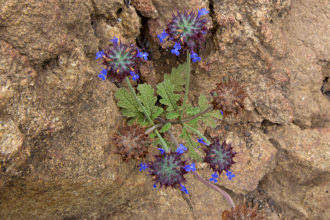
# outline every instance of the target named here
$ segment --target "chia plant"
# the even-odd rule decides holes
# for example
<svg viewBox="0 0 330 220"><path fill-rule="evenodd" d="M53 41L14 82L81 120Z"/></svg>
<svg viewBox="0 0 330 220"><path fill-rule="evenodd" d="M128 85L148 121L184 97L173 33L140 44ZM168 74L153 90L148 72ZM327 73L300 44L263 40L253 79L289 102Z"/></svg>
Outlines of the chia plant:
<svg viewBox="0 0 330 220"><path fill-rule="evenodd" d="M209 140L198 129L202 123L211 128L216 128L218 120L222 120L225 114L220 107L227 111L227 105L231 102L214 101L210 104L205 95L200 95L198 99L198 105L194 106L188 102L191 62L197 62L202 59L197 53L197 49L202 49L208 32L207 24L208 20L204 16L209 12L203 8L196 12L194 11L173 14L172 18L164 31L157 36L161 44L167 41L172 42L173 46L171 53L177 56L186 53L186 62L173 69L171 74L164 74L164 80L156 85L156 90L150 85L139 81L136 90L132 85L129 78L131 76L133 80L139 80L139 66L144 60L148 60L148 53L144 52L133 45L127 45L119 42L117 38L112 39L110 45L96 54L96 59L101 59L104 67L98 77L103 80L110 79L111 82L120 82L125 78L128 88L123 87L118 89L115 94L117 105L121 110L122 114L128 119L128 126L132 126L121 134L114 137L114 143L119 148L118 153L122 154L123 158L141 158L147 151L146 147L157 147L158 151L153 160L140 163L140 171L148 170L154 181L154 186L179 188L188 195L188 189L183 185L186 181L185 175L192 174L199 181L223 195L232 208L236 208L234 202L227 193L211 182L217 183L219 175L224 171L229 180L236 176L229 170L234 163L235 152L229 143L222 143L216 138ZM202 178L196 171L196 163L205 161L214 172L209 180ZM170 129L176 124L181 125L181 134L176 138ZM243 96L235 97L238 93L230 93L237 90L226 87L227 96L233 96L235 100L241 100ZM146 134L153 140L152 145L136 126L142 126ZM214 96L223 90L218 88L210 93ZM213 100L219 100L217 95Z"/></svg>

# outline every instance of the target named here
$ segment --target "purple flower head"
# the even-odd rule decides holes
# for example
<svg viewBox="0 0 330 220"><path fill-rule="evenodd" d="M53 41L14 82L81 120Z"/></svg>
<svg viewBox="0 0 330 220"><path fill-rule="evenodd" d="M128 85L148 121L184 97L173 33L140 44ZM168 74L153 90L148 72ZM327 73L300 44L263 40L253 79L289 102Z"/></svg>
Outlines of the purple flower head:
<svg viewBox="0 0 330 220"><path fill-rule="evenodd" d="M205 149L204 150L206 154L204 158L204 162L207 162L212 170L219 173L219 175L225 170L229 170L232 164L234 164L233 158L236 153L232 151L232 149L231 145L224 142L221 145L219 139L214 139L216 140L212 143Z"/></svg>
<svg viewBox="0 0 330 220"><path fill-rule="evenodd" d="M187 165L184 167L187 173L188 172L195 172L196 170L196 168L195 163L190 164L192 165Z"/></svg>
<svg viewBox="0 0 330 220"><path fill-rule="evenodd" d="M109 71L108 78L113 82L121 82L125 77L130 75L130 72L137 72L142 61L147 59L148 53L144 53L139 51L133 44L127 45L119 41L118 38L114 38L110 41L113 42L104 49L105 50L99 51L96 55L96 59L102 58L104 63L101 63L107 67L105 68ZM140 77L136 74L132 76L134 81ZM102 79L107 75L103 74L104 76L98 76Z"/></svg>
<svg viewBox="0 0 330 220"><path fill-rule="evenodd" d="M192 12L188 13L187 11L182 12L184 13L177 12L177 14L172 14L172 18L168 24L165 32L169 37L168 39L176 42L179 41L184 50L188 50L192 51L198 47L201 47L205 41L204 36L208 29L206 25L208 20L205 18L201 18L200 14L206 13L204 9L199 12L190 11ZM157 35L161 42L163 42L165 38L162 32L162 35Z"/></svg>
<svg viewBox="0 0 330 220"><path fill-rule="evenodd" d="M178 155L179 154L182 154L188 149L182 144L180 144L176 151Z"/></svg>
<svg viewBox="0 0 330 220"><path fill-rule="evenodd" d="M149 168L151 172L150 173L153 177L155 181L155 184L160 184L160 187L165 186L165 188L169 187L167 186L176 187L187 180L185 180L184 175L187 173L184 167L186 162L181 159L182 154L178 154L174 152L170 152L166 153L165 151L165 153L158 155L155 156L155 161L154 161L148 165Z"/></svg>
<svg viewBox="0 0 330 220"><path fill-rule="evenodd" d="M202 8L198 10L198 17L200 17L209 13L209 10L208 12L206 8Z"/></svg>

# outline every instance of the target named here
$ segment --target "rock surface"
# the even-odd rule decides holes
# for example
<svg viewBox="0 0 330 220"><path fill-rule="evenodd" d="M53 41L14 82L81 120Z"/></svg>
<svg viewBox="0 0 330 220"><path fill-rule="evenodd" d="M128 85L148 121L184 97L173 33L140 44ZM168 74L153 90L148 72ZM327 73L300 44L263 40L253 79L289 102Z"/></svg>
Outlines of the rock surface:
<svg viewBox="0 0 330 220"><path fill-rule="evenodd" d="M329 199L330 159L330 99L327 91L330 80L329 61L330 42L328 2L323 0L262 0L184 1L136 0L129 1L113 0L92 0L80 1L58 0L33 1L0 0L0 219L220 219L222 211L229 208L222 197L196 180L189 173L185 185L190 192L187 196L179 190L154 188L149 176L138 171L139 161L124 162L114 152L111 137L123 119L116 105L114 94L117 88L113 83L100 81L96 76L101 67L94 54L115 36L127 43L138 42L154 57L141 68L143 78L154 86L177 60L165 50L171 45L159 45L157 36L164 28L173 11L197 9L204 7L211 11L209 26L212 30L208 36L205 49L198 51L203 61L193 65L190 100L194 103L199 94L208 94L218 81L224 78L237 80L246 89L245 110L235 117L231 116L224 119L215 130L206 130L207 135L220 137L233 145L236 152L235 163L231 170L237 176L229 181L224 173L217 185L224 188L236 202L253 194L253 201L265 201L272 218L320 220L330 219ZM203 162L197 165L199 175L208 180L212 172Z"/></svg>

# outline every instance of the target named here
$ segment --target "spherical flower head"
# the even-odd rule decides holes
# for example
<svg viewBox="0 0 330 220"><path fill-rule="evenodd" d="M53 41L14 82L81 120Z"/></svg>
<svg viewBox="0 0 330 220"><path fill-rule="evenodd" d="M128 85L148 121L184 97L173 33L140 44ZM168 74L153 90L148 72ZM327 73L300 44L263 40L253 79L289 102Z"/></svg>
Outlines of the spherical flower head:
<svg viewBox="0 0 330 220"><path fill-rule="evenodd" d="M246 97L243 87L239 85L237 81L229 80L231 81L222 82L217 84L215 89L211 91L211 94L213 98L212 105L213 105L215 109L217 109L221 110L222 114L226 115L231 114L238 114L238 113L244 106L244 100Z"/></svg>
<svg viewBox="0 0 330 220"><path fill-rule="evenodd" d="M167 23L166 33L169 37L169 39L173 39L175 41L179 41L181 45L184 49L188 49L192 51L198 47L200 47L205 41L204 36L208 29L206 25L207 23L207 19L200 16L205 15L205 11L196 12L192 11L189 14L186 10L183 13L177 12L177 15L173 14L172 18L168 24ZM162 42L165 38L164 35L159 36Z"/></svg>
<svg viewBox="0 0 330 220"><path fill-rule="evenodd" d="M204 162L207 162L212 170L219 173L220 176L224 170L226 171L230 169L231 165L235 163L233 160L233 158L236 153L232 151L232 149L231 145L224 142L221 145L219 139L215 139L215 141L208 146L204 150L206 154L204 158Z"/></svg>
<svg viewBox="0 0 330 220"><path fill-rule="evenodd" d="M101 51L96 54L96 59L103 58L103 63L106 67L109 74L107 75L99 75L100 78L103 79L107 77L113 82L120 82L133 71L137 72L142 61L147 59L148 54L139 51L133 44L129 45L119 42L118 38L111 39L111 45L107 46L104 50ZM135 76L135 80L139 77Z"/></svg>
<svg viewBox="0 0 330 220"><path fill-rule="evenodd" d="M185 169L186 162L181 159L182 154L179 154L175 152L167 152L169 153L165 153L158 155L155 156L156 160L148 165L151 174L154 178L155 182L155 184L159 183L161 187L165 186L166 189L168 186L175 187L176 187L186 181L184 177L184 176L187 172Z"/></svg>
<svg viewBox="0 0 330 220"><path fill-rule="evenodd" d="M150 138L146 135L145 134L145 129L144 129L137 125L133 125L129 126L124 125L119 128L117 133L113 136L112 141L116 148L115 151L116 153L121 155L124 160L135 159L140 159L145 158L145 157L148 153L148 149L151 144L151 142Z"/></svg>

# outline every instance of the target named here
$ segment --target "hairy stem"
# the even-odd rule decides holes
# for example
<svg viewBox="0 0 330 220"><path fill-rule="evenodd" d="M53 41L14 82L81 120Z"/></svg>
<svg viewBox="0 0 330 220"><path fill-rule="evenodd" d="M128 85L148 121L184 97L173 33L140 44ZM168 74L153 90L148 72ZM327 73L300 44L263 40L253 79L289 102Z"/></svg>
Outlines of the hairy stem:
<svg viewBox="0 0 330 220"><path fill-rule="evenodd" d="M198 172L193 172L194 177L198 180L204 184L220 193L226 200L229 205L233 208L235 208L235 205L231 197L230 196L230 195L220 188L209 182L203 178L198 174L196 173Z"/></svg>
<svg viewBox="0 0 330 220"><path fill-rule="evenodd" d="M134 96L139 105L140 108L142 109L145 116L151 125L154 125L154 123L149 116L146 111L144 107L139 99L136 94L134 89L131 84L128 77L126 77L126 81L128 85L131 92ZM169 149L165 141L160 134L156 128L155 133L160 140L163 147L166 152L170 151L169 150Z"/></svg>
<svg viewBox="0 0 330 220"><path fill-rule="evenodd" d="M189 89L190 79L190 52L191 51L187 50L187 63L188 65L187 70L185 74L186 79L185 86L185 91L184 98L182 106L182 110L180 115L180 119L184 118L183 117L184 112L186 107L186 103L188 98Z"/></svg>
<svg viewBox="0 0 330 220"><path fill-rule="evenodd" d="M201 137L206 144L211 144L211 142L200 132L196 129L186 124L183 124L183 126L189 129L196 134Z"/></svg>
<svg viewBox="0 0 330 220"><path fill-rule="evenodd" d="M193 116L185 119L175 121L171 122L171 124L175 124L184 123L188 122L194 119L207 113L213 110L213 106L211 106Z"/></svg>

